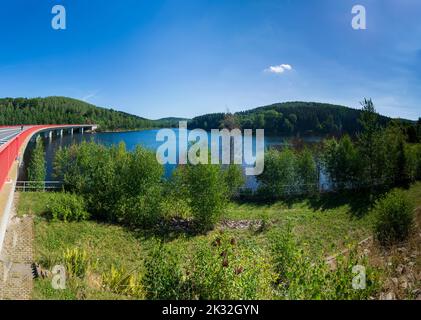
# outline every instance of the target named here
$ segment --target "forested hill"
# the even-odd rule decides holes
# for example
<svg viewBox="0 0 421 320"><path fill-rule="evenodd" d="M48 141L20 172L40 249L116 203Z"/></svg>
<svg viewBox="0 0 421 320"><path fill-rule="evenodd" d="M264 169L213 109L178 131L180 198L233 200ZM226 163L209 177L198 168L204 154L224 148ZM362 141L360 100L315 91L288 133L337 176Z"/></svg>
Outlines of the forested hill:
<svg viewBox="0 0 421 320"><path fill-rule="evenodd" d="M261 107L246 111L235 113L233 118L237 125L244 129L265 129L265 134L273 135L282 134L340 134L347 133L353 135L361 128L358 119L362 111L342 106L321 103L305 102L285 102ZM225 114L221 113L215 113L197 117L191 120L189 124L189 128L201 128L207 130L214 128L220 128L224 122ZM380 122L385 125L390 119L380 115Z"/></svg>
<svg viewBox="0 0 421 320"><path fill-rule="evenodd" d="M40 124L98 124L101 130L128 130L152 128L170 126L174 123L170 121L155 121L147 119L111 109L102 108L79 100L63 97L48 97L46 98L35 98L31 99L21 98L6 98L0 99L0 125Z"/></svg>
<svg viewBox="0 0 421 320"><path fill-rule="evenodd" d="M328 104L307 102L285 102L257 108L229 115L222 113L209 114L197 117L189 121L189 128L201 128L207 130L220 128L230 123L228 127L233 125L246 129L257 129L264 128L267 135L309 134L339 134L348 133L352 135L360 129L359 118L361 111L342 106ZM45 98L6 98L0 99L0 125L41 124L98 124L101 130L129 130L168 127L178 126L178 121L188 119L180 118L165 118L157 120L150 120L123 112L99 107L79 100L65 97L49 97ZM390 119L386 117L380 116L381 123L386 124Z"/></svg>

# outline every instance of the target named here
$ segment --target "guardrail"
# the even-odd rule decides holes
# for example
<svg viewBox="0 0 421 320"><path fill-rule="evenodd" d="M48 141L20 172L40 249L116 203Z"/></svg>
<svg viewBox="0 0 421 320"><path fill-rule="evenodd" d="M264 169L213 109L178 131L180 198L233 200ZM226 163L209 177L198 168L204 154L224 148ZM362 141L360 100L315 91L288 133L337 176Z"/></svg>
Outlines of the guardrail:
<svg viewBox="0 0 421 320"><path fill-rule="evenodd" d="M8 177L9 171L14 161L18 159L20 150L22 146L26 141L28 137L30 137L37 132L50 129L53 130L57 129L76 128L74 129L90 127L94 129L98 126L91 124L76 124L74 125L36 125L28 127L16 136L11 139L7 142L0 146L0 192L3 187Z"/></svg>
<svg viewBox="0 0 421 320"><path fill-rule="evenodd" d="M22 132L18 135L14 137L8 142L0 146L0 190L1 190L8 177L9 171L14 161L18 159L19 153L21 147L28 137L32 136L36 131L41 130L49 126L34 126L27 129Z"/></svg>
<svg viewBox="0 0 421 320"><path fill-rule="evenodd" d="M44 192L57 190L61 190L63 187L63 182L61 181L17 181L15 186L15 190L21 192L35 192L44 191Z"/></svg>

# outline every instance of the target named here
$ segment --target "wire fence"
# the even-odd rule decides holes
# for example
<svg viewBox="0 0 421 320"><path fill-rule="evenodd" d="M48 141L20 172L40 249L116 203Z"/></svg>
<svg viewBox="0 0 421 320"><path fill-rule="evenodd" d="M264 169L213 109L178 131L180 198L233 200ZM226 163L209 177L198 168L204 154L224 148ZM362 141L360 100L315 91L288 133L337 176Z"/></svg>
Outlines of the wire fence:
<svg viewBox="0 0 421 320"><path fill-rule="evenodd" d="M259 183L252 188L248 187L240 187L235 197L241 197L245 198L250 197L288 197L312 195L317 194L359 191L374 189L380 190L389 187L393 184L393 177L389 177L375 180L370 183L366 181L356 181L345 183L336 183L332 181L321 182L305 184L300 183L292 184L284 184L262 185Z"/></svg>
<svg viewBox="0 0 421 320"><path fill-rule="evenodd" d="M55 191L62 190L63 188L63 182L59 181L17 181L15 190L21 192L42 192Z"/></svg>

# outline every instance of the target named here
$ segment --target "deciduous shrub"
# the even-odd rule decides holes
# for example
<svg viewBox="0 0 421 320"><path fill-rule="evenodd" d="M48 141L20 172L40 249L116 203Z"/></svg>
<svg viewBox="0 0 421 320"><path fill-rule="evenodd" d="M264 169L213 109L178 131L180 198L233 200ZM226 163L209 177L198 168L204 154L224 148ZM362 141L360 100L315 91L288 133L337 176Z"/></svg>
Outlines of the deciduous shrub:
<svg viewBox="0 0 421 320"><path fill-rule="evenodd" d="M228 165L224 170L224 177L226 182L229 195L230 199L231 198L235 196L238 195L239 189L241 187L244 185L245 181L241 166L237 165Z"/></svg>
<svg viewBox="0 0 421 320"><path fill-rule="evenodd" d="M306 194L311 193L317 190L318 179L316 162L310 150L306 148L300 152L289 149L285 149L281 151L275 150L269 150L265 155L265 170L257 179L260 183L258 192L263 198L276 199L298 194Z"/></svg>
<svg viewBox="0 0 421 320"><path fill-rule="evenodd" d="M229 189L225 177L224 172L219 165L203 165L205 164L193 165L189 165L191 164L178 167L173 175L174 185L179 191L179 195L185 198L188 202L198 230L203 231L210 230L218 220L229 198Z"/></svg>
<svg viewBox="0 0 421 320"><path fill-rule="evenodd" d="M260 183L259 192L262 196L276 199L290 194L294 193L297 183L295 167L296 159L294 152L290 149L286 149L281 152L276 150L271 150L266 153L264 163L265 169L263 173L259 176L257 178Z"/></svg>
<svg viewBox="0 0 421 320"><path fill-rule="evenodd" d="M123 143L116 147L108 148L93 142L87 143L85 142L79 145L73 145L68 148L57 151L54 164L57 178L64 181L66 189L83 196L86 201L88 209L97 219L114 222L118 221L141 227L146 226L145 223L159 217L160 213L158 204L162 195L162 184L163 168L156 160L155 154L138 146L133 152L128 152Z"/></svg>
<svg viewBox="0 0 421 320"><path fill-rule="evenodd" d="M394 190L389 193L383 198L376 202L374 209L376 215L375 232L378 240L383 244L390 244L405 240L409 234L412 226L414 215L413 210L413 206L404 192L398 190Z"/></svg>
<svg viewBox="0 0 421 320"><path fill-rule="evenodd" d="M50 218L56 220L61 220L67 222L76 221L80 221L89 219L89 214L86 210L86 206L83 197L74 194L68 193L51 193L48 200L47 209L47 213Z"/></svg>
<svg viewBox="0 0 421 320"><path fill-rule="evenodd" d="M345 135L338 141L334 138L325 140L323 146L322 160L325 169L335 188L339 189L352 188L357 187L360 180L361 162L359 159L359 152L349 136Z"/></svg>
<svg viewBox="0 0 421 320"><path fill-rule="evenodd" d="M129 197L122 196L115 207L116 212L115 213L117 221L127 225L147 227L151 227L158 222L162 215L162 204L161 187L155 186L151 186L151 188L146 190L140 195Z"/></svg>
<svg viewBox="0 0 421 320"><path fill-rule="evenodd" d="M296 169L298 176L298 192L305 194L310 194L316 192L318 189L318 171L317 167L316 162L312 153L309 148L305 148L300 152L298 153L297 158Z"/></svg>

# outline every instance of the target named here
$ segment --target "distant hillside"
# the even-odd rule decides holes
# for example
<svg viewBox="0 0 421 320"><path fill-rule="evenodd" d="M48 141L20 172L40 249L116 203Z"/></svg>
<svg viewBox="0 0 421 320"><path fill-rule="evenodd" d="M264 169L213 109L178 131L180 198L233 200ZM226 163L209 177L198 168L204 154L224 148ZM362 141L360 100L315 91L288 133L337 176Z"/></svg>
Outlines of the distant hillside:
<svg viewBox="0 0 421 320"><path fill-rule="evenodd" d="M165 117L167 118L162 118L154 121L160 124L160 127L178 127L180 121L188 121L192 120L187 118L171 117Z"/></svg>
<svg viewBox="0 0 421 320"><path fill-rule="evenodd" d="M171 122L188 121L191 119L187 118L171 117L167 117L165 118L161 118L155 121L163 122L166 121Z"/></svg>
<svg viewBox="0 0 421 320"><path fill-rule="evenodd" d="M320 103L306 102L285 102L256 108L251 110L235 113L235 120L240 127L244 129L259 129L264 128L266 134L273 135L284 134L340 134L347 133L352 135L360 130L359 118L361 111L343 106ZM201 128L207 130L221 127L223 121L225 116L222 112L200 116L192 119L189 123L189 128ZM380 123L385 124L392 119L380 115Z"/></svg>
<svg viewBox="0 0 421 320"><path fill-rule="evenodd" d="M188 120L189 128L200 128L208 130L222 127L227 115L223 113L207 114L191 119L169 117L156 120L151 120L119 111L98 107L82 101L66 97L28 98L6 98L0 99L0 125L41 124L99 124L101 130L129 130L170 127L177 127L179 121ZM257 129L264 128L267 135L311 134L339 134L348 133L352 135L361 129L358 121L361 111L342 106L328 104L308 102L286 102L260 107L246 111L236 113L228 120L245 129ZM380 122L384 124L392 120L381 115Z"/></svg>
<svg viewBox="0 0 421 320"><path fill-rule="evenodd" d="M132 115L124 112L98 107L82 101L70 98L62 97L48 97L46 98L35 98L31 99L21 98L8 98L0 99L0 125L40 124L99 124L101 130L126 130L143 129L155 127L163 127L169 124L167 122L155 121Z"/></svg>

